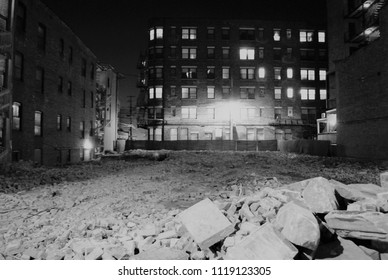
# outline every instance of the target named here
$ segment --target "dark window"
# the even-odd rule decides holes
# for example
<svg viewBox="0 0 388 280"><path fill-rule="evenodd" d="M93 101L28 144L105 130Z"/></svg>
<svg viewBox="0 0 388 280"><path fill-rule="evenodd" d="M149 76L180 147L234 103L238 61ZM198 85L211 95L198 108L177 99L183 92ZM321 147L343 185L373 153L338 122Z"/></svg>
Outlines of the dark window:
<svg viewBox="0 0 388 280"><path fill-rule="evenodd" d="M253 29L240 29L239 32L239 39L242 40L255 40L255 30Z"/></svg>
<svg viewBox="0 0 388 280"><path fill-rule="evenodd" d="M86 77L86 69L87 63L86 59L83 58L82 60L81 71L81 75L84 77Z"/></svg>
<svg viewBox="0 0 388 280"><path fill-rule="evenodd" d="M90 72L90 76L91 80L94 80L95 74L95 67L93 63L91 65Z"/></svg>
<svg viewBox="0 0 388 280"><path fill-rule="evenodd" d="M207 70L207 79L215 79L215 68L213 67L208 67Z"/></svg>
<svg viewBox="0 0 388 280"><path fill-rule="evenodd" d="M175 40L177 36L176 33L176 27L171 27L171 31L170 36L172 40Z"/></svg>
<svg viewBox="0 0 388 280"><path fill-rule="evenodd" d="M255 88L240 88L240 98L243 99L255 99Z"/></svg>
<svg viewBox="0 0 388 280"><path fill-rule="evenodd" d="M14 65L15 69L14 71L15 75L15 78L20 81L23 81L24 63L24 58L23 54L16 52L15 55L15 61Z"/></svg>
<svg viewBox="0 0 388 280"><path fill-rule="evenodd" d="M36 71L36 87L38 92L43 94L44 92L44 70L41 68L37 68Z"/></svg>
<svg viewBox="0 0 388 280"><path fill-rule="evenodd" d="M69 55L68 60L69 64L72 64L73 60L73 48L71 47L69 47Z"/></svg>
<svg viewBox="0 0 388 280"><path fill-rule="evenodd" d="M44 52L46 48L46 28L43 24L39 23L38 25L38 29L37 44L38 49Z"/></svg>
<svg viewBox="0 0 388 280"><path fill-rule="evenodd" d="M80 123L80 135L81 139L84 139L85 135L85 123L86 122L82 121Z"/></svg>
<svg viewBox="0 0 388 280"><path fill-rule="evenodd" d="M18 3L16 11L16 17L15 28L17 33L20 34L24 34L26 31L26 7L22 2L18 1Z"/></svg>
<svg viewBox="0 0 388 280"><path fill-rule="evenodd" d="M69 133L71 130L71 117L67 117L66 120L66 128Z"/></svg>
<svg viewBox="0 0 388 280"><path fill-rule="evenodd" d="M176 67L171 67L170 69L170 73L171 77L176 77Z"/></svg>
<svg viewBox="0 0 388 280"><path fill-rule="evenodd" d="M275 120L280 120L282 116L282 109L280 108L275 108L274 111L274 116Z"/></svg>
<svg viewBox="0 0 388 280"><path fill-rule="evenodd" d="M222 98L225 99L230 98L231 95L231 91L230 87L223 87L222 90Z"/></svg>
<svg viewBox="0 0 388 280"><path fill-rule="evenodd" d="M258 36L259 34L259 40L263 40L264 38L264 30L265 29L261 28L259 30Z"/></svg>
<svg viewBox="0 0 388 280"><path fill-rule="evenodd" d="M59 76L58 81L58 92L61 93L63 92L63 77Z"/></svg>
<svg viewBox="0 0 388 280"><path fill-rule="evenodd" d="M62 130L62 115L58 114L57 117L57 130L60 131Z"/></svg>
<svg viewBox="0 0 388 280"><path fill-rule="evenodd" d="M215 28L213 27L208 27L207 30L207 39L215 39Z"/></svg>
<svg viewBox="0 0 388 280"><path fill-rule="evenodd" d="M94 136L94 122L92 121L90 121L90 131L89 136Z"/></svg>
<svg viewBox="0 0 388 280"><path fill-rule="evenodd" d="M230 59L230 49L228 48L222 48L222 58L225 59Z"/></svg>
<svg viewBox="0 0 388 280"><path fill-rule="evenodd" d="M156 49L155 58L158 59L163 58L163 47L157 47Z"/></svg>
<svg viewBox="0 0 388 280"><path fill-rule="evenodd" d="M274 48L273 51L273 56L274 60L281 60L282 58L282 49L280 48Z"/></svg>
<svg viewBox="0 0 388 280"><path fill-rule="evenodd" d="M170 57L172 58L176 58L177 56L177 54L176 47L170 47Z"/></svg>
<svg viewBox="0 0 388 280"><path fill-rule="evenodd" d="M301 49L300 52L300 56L301 60L314 60L315 58L315 50L313 49Z"/></svg>
<svg viewBox="0 0 388 280"><path fill-rule="evenodd" d="M64 41L65 40L61 39L59 41L59 56L62 58L64 58L64 52L65 50Z"/></svg>
<svg viewBox="0 0 388 280"><path fill-rule="evenodd" d="M230 29L228 28L222 28L222 34L221 32L222 40L229 40L230 38Z"/></svg>
<svg viewBox="0 0 388 280"><path fill-rule="evenodd" d="M91 100L91 108L94 108L94 92L92 91L90 92L91 96L90 94Z"/></svg>
<svg viewBox="0 0 388 280"><path fill-rule="evenodd" d="M70 81L68 81L68 86L67 91L69 96L73 95L72 94L72 82Z"/></svg>
<svg viewBox="0 0 388 280"><path fill-rule="evenodd" d="M86 107L86 91L84 90L83 89L82 94L81 107L84 108Z"/></svg>

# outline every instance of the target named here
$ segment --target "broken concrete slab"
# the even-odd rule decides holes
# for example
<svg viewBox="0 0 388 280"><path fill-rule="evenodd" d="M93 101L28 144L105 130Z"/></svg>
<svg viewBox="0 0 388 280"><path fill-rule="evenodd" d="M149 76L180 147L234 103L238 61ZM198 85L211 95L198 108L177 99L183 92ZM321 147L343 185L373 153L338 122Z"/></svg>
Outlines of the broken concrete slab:
<svg viewBox="0 0 388 280"><path fill-rule="evenodd" d="M182 212L178 215L179 219L198 245L202 248L205 249L228 236L234 232L234 226L229 221L213 203L210 199L206 198L198 203Z"/></svg>
<svg viewBox="0 0 388 280"><path fill-rule="evenodd" d="M266 223L257 230L245 238L234 246L227 249L227 253L224 259L231 260L289 260L294 258L298 251L279 231L274 228L272 224Z"/></svg>
<svg viewBox="0 0 388 280"><path fill-rule="evenodd" d="M367 255L372 259L375 260L380 260L380 254L377 250L371 249L367 247L360 245L359 248Z"/></svg>
<svg viewBox="0 0 388 280"><path fill-rule="evenodd" d="M371 257L364 253L364 251L357 246L354 242L338 237L338 239L333 242L322 245L319 246L317 250L315 255L315 259L330 260L372 260Z"/></svg>
<svg viewBox="0 0 388 280"><path fill-rule="evenodd" d="M383 213L375 212L360 212L338 211L333 211L326 215L325 219L330 228L334 229L337 234L345 238L351 238L371 240L382 240L387 239L388 235L388 215Z"/></svg>
<svg viewBox="0 0 388 280"><path fill-rule="evenodd" d="M388 172L384 172L380 174L380 184L382 188L388 189Z"/></svg>
<svg viewBox="0 0 388 280"><path fill-rule="evenodd" d="M368 198L369 199L360 200L353 203L347 205L347 211L366 211L375 212L379 210L378 204L379 204L377 200L372 199Z"/></svg>
<svg viewBox="0 0 388 280"><path fill-rule="evenodd" d="M280 209L274 222L274 224L279 231L291 242L296 245L309 249L313 251L318 247L320 239L320 230L319 225L316 219L312 213L304 208L299 206L292 202L290 202L280 208Z"/></svg>
<svg viewBox="0 0 388 280"><path fill-rule="evenodd" d="M188 255L184 251L171 248L168 248L162 247L157 249L143 252L137 255L133 256L128 259L132 260L188 260Z"/></svg>
<svg viewBox="0 0 388 280"><path fill-rule="evenodd" d="M316 178L310 179L305 189L303 190L302 195L304 201L313 213L327 213L333 210L338 209L338 203L335 196L335 190L331 183L326 179L322 177L318 177Z"/></svg>
<svg viewBox="0 0 388 280"><path fill-rule="evenodd" d="M386 189L384 189L377 185L371 184L348 184L350 185L339 184L338 182L334 184L335 188L339 195L345 199L352 201L358 201L366 199L372 199L377 200L377 195L380 193L386 192Z"/></svg>
<svg viewBox="0 0 388 280"><path fill-rule="evenodd" d="M97 260L102 259L103 253L104 255L104 250L101 248L98 247L94 248L92 252L86 256L85 255L85 260Z"/></svg>
<svg viewBox="0 0 388 280"><path fill-rule="evenodd" d="M11 241L7 244L5 251L5 254L8 255L14 255L22 252L23 251L22 244L23 243L21 239L15 239Z"/></svg>

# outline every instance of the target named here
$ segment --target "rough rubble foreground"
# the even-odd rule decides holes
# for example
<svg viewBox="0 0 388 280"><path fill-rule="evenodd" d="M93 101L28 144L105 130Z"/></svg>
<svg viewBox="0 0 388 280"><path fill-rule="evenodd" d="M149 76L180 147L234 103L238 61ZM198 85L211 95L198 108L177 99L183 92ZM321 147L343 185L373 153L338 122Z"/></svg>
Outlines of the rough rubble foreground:
<svg viewBox="0 0 388 280"><path fill-rule="evenodd" d="M191 181L190 173L203 174L204 169L216 177L225 174L225 169L218 170L216 165L219 154L206 155L194 153L183 153L176 155L171 155L163 162L142 161L127 165L119 160L104 166L111 174L115 170L119 173L80 182L55 184L17 193L0 193L0 258L11 259L294 259L330 258L355 259L385 259L388 251L387 240L388 225L387 212L388 189L375 185L350 184L345 185L333 180L329 181L323 178L316 178L283 185L275 178L250 177L239 169L234 176L237 181L227 181L224 188L217 187L206 175L196 181L204 181L209 184L197 186ZM246 163L240 167L250 173L252 167L261 172L260 167L250 164L245 160L260 159L260 166L273 162L276 166L285 155L253 155L241 154L238 159L229 154L225 164L238 164L239 160ZM183 210L176 208L183 199L188 205ZM174 180L181 180L182 189L178 189ZM196 156L196 160L187 158L187 154ZM197 169L179 175L179 171ZM362 176L366 176L365 171L356 170ZM316 158L306 158L312 160L319 162ZM205 167L196 169L198 164ZM272 174L272 170L262 175ZM312 173L311 168L305 173Z"/></svg>

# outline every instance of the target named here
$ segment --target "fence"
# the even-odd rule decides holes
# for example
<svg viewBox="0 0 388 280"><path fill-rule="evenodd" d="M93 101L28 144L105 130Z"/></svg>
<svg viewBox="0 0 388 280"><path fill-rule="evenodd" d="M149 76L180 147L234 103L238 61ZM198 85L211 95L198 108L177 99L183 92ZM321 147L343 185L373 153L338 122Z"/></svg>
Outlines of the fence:
<svg viewBox="0 0 388 280"><path fill-rule="evenodd" d="M300 140L292 140L288 141L278 140L248 141L227 141L221 140L211 141L201 140L197 141L187 140L182 141L127 141L126 144L125 150L143 149L144 150L201 150L224 151L279 151L293 153L300 153L313 155L326 156L330 155L330 141Z"/></svg>

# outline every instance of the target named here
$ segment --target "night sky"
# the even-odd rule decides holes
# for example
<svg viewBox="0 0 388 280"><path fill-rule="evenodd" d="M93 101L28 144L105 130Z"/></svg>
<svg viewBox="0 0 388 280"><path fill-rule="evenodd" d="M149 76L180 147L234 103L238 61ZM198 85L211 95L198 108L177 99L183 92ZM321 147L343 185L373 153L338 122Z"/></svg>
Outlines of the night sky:
<svg viewBox="0 0 388 280"><path fill-rule="evenodd" d="M140 52L145 50L147 43L147 20L151 17L172 17L176 16L183 17L190 17L239 18L288 20L300 20L314 22L325 22L325 0L238 0L234 1L216 0L198 0L192 1L170 0L47 0L41 0L61 18L94 53L101 62L110 64L128 77L122 83L120 97L123 107L127 106L127 96L139 94L136 88L137 71L136 66Z"/></svg>

